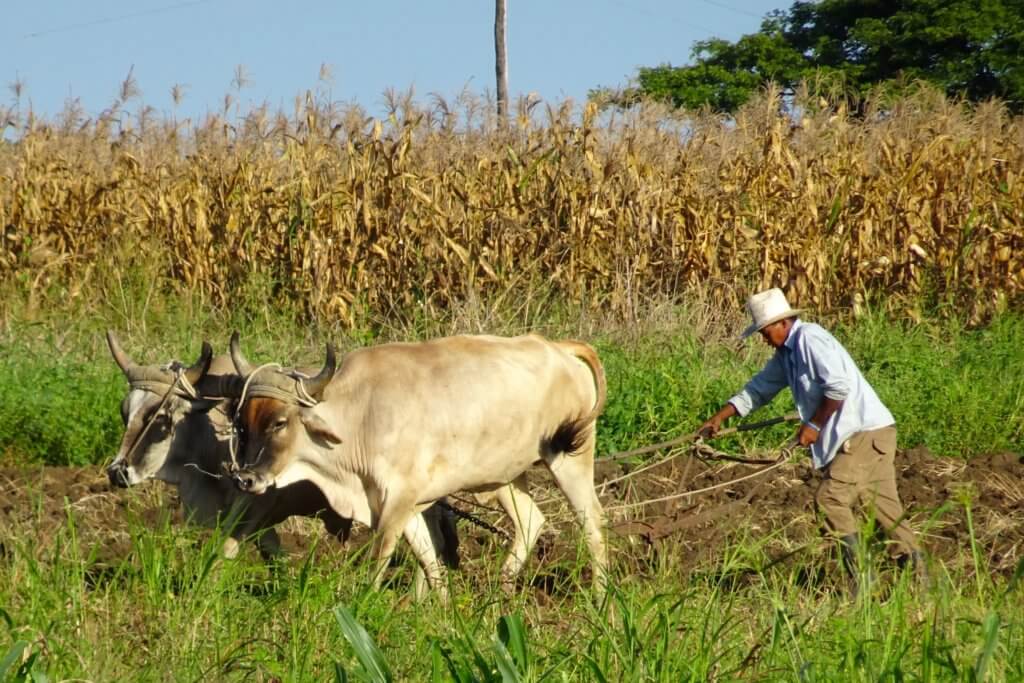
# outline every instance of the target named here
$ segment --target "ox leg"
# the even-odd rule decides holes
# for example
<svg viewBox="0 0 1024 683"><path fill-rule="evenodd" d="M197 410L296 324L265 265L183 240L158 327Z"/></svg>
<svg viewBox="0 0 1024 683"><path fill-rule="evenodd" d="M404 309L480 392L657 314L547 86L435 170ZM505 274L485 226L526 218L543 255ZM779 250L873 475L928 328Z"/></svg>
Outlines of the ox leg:
<svg viewBox="0 0 1024 683"><path fill-rule="evenodd" d="M248 509L248 501L240 496L232 500L226 512L220 514L217 522L228 534L223 543L222 548L223 556L227 559L236 559L240 548L240 544L251 530L251 520L245 517Z"/></svg>
<svg viewBox="0 0 1024 683"><path fill-rule="evenodd" d="M441 568L435 552L429 528L421 513L423 508L410 503L405 505L402 497L394 495L373 526L377 529L373 552L377 564L374 579L374 586L379 589L400 535L404 534L425 574L426 582L438 588L444 601L447 597L445 588L441 582ZM424 583L417 578L416 584Z"/></svg>
<svg viewBox="0 0 1024 683"><path fill-rule="evenodd" d="M236 557L241 542L248 539L254 542L263 560L269 563L279 559L282 553L280 537L272 526L264 526L265 521L251 516L246 518L229 518L228 523L234 522L228 538L224 541L223 551L229 559ZM228 555L229 545L233 554ZM251 511L247 509L242 513Z"/></svg>
<svg viewBox="0 0 1024 683"><path fill-rule="evenodd" d="M233 527L228 531L228 535L223 542L222 549L223 556L227 559L235 559L238 555L241 543L248 534L245 523L240 522L236 522ZM225 524L231 524L231 518L229 517Z"/></svg>
<svg viewBox="0 0 1024 683"><path fill-rule="evenodd" d="M373 555L376 561L376 565L373 580L373 584L376 589L380 589L383 583L384 575L389 564L391 556L394 551L399 533L389 532L386 537L383 532L379 531L374 539L373 550Z"/></svg>
<svg viewBox="0 0 1024 683"><path fill-rule="evenodd" d="M415 510L409 510L398 504L392 503L383 510L378 518L372 525L376 532L374 537L372 554L376 562L375 572L373 581L375 589L380 589L383 583L384 576L398 541L411 517L415 514ZM402 510L401 514L396 514L396 510Z"/></svg>
<svg viewBox="0 0 1024 683"><path fill-rule="evenodd" d="M417 558L417 564L414 577L414 597L417 602L421 602L424 598L429 587L425 572L424 571Z"/></svg>
<svg viewBox="0 0 1024 683"><path fill-rule="evenodd" d="M335 538L342 547L346 547L353 523L351 519L344 518L339 516L331 510L323 514L321 518L328 533Z"/></svg>
<svg viewBox="0 0 1024 683"><path fill-rule="evenodd" d="M281 543L280 538L275 529L271 527L266 529L256 537L256 543L262 557L265 561L270 562L277 560L281 557Z"/></svg>
<svg viewBox="0 0 1024 683"><path fill-rule="evenodd" d="M424 510L422 514L430 533L434 549L446 567L454 569L459 568L459 557L458 552L459 542L455 516L450 510L444 507L442 503L447 504L447 500L443 498Z"/></svg>
<svg viewBox="0 0 1024 683"><path fill-rule="evenodd" d="M427 587L437 590L443 602L447 600L447 590L443 580L444 576L442 564L439 560L435 551L435 542L432 531L423 514L414 514L404 528L404 536L411 547L419 564L414 583L414 594L417 601L421 601L425 596Z"/></svg>
<svg viewBox="0 0 1024 683"><path fill-rule="evenodd" d="M603 529L605 523L603 508L595 492L593 481L593 464L594 436L591 432L584 450L576 455L558 455L546 462L559 487L565 495L578 518L585 534L592 559L594 574L594 586L599 598L603 597L607 582L607 555Z"/></svg>
<svg viewBox="0 0 1024 683"><path fill-rule="evenodd" d="M500 505L512 521L514 528L514 536L510 553L506 559L502 569L502 583L508 590L514 586L515 580L528 558L540 534L541 528L545 521L544 515L528 493L527 478L525 472L508 485L500 488L496 493Z"/></svg>

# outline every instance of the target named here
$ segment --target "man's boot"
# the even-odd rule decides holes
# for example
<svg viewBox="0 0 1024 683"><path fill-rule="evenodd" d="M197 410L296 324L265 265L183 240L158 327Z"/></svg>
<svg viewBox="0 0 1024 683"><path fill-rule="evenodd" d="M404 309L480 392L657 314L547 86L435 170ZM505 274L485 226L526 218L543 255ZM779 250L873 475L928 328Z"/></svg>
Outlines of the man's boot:
<svg viewBox="0 0 1024 683"><path fill-rule="evenodd" d="M863 589L870 589L868 585L862 585L862 578L869 584L873 578L869 570L866 576L862 577L860 570L858 559L859 541L859 534L853 533L840 538L840 546L843 565L850 578L850 595L852 600L856 600Z"/></svg>
<svg viewBox="0 0 1024 683"><path fill-rule="evenodd" d="M914 573L915 581L919 588L926 590L931 589L931 582L927 567L925 554L920 550L914 550L907 554L901 555L897 560L898 566L905 569L908 564Z"/></svg>

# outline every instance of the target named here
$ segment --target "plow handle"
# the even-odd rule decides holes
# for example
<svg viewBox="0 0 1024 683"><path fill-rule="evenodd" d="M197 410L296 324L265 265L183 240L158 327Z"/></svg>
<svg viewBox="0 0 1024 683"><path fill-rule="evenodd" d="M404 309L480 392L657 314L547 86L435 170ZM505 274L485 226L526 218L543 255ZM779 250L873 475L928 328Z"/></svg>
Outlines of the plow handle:
<svg viewBox="0 0 1024 683"><path fill-rule="evenodd" d="M796 421L800 419L798 412L792 412L781 416L777 416L773 418L759 422L742 424L737 426L720 430L713 438L717 438L735 433L757 430L785 422Z"/></svg>
<svg viewBox="0 0 1024 683"><path fill-rule="evenodd" d="M665 442L655 444L645 447L614 453L597 460L604 461L613 461L661 450L678 445L687 441L693 441L700 437L699 433L696 432L684 435ZM735 433L755 430L781 423L799 420L799 415L796 411L759 422L745 424L720 430L713 438L717 438Z"/></svg>

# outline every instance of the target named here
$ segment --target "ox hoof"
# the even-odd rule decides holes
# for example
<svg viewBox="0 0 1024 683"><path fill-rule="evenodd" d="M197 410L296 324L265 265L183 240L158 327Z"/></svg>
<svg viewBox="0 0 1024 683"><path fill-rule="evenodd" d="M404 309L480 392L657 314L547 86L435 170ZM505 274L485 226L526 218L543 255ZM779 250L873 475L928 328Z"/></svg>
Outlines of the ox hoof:
<svg viewBox="0 0 1024 683"><path fill-rule="evenodd" d="M232 560L236 558L239 552L240 545L237 539L229 538L224 541L222 548L222 554L225 559Z"/></svg>

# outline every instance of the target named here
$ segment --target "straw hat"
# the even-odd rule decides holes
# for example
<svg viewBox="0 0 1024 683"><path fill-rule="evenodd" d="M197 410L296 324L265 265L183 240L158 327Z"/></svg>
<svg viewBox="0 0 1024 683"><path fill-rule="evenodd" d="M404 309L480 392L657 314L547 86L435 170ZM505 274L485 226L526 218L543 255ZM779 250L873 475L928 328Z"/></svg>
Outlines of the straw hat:
<svg viewBox="0 0 1024 683"><path fill-rule="evenodd" d="M746 307L752 318L752 324L745 329L740 338L744 339L774 322L797 315L803 309L795 309L791 308L782 290L778 288L773 288L752 295L747 299Z"/></svg>

